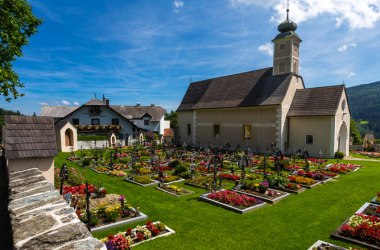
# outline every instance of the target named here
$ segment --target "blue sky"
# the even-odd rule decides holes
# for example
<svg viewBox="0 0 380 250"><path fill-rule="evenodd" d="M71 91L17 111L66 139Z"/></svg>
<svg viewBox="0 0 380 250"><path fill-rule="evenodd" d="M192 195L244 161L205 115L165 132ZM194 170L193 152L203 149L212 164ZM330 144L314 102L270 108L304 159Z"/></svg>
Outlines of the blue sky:
<svg viewBox="0 0 380 250"><path fill-rule="evenodd" d="M24 55L13 64L26 88L20 90L25 96L8 103L0 96L0 104L3 108L20 111L25 114L39 113L42 105L81 105L96 95L100 98L104 94L111 99L111 104L135 105L138 101L142 105L157 104L170 111L177 108L190 82L272 66L272 39L276 36L278 23L285 19L286 1L282 0L114 0L103 1L99 0L54 1L30 0L34 14L45 20L37 34L32 37L28 46L24 48ZM300 50L300 72L307 88L345 83L348 87L380 80L380 55L379 0L290 0L290 18L298 23L297 32L303 41Z"/></svg>

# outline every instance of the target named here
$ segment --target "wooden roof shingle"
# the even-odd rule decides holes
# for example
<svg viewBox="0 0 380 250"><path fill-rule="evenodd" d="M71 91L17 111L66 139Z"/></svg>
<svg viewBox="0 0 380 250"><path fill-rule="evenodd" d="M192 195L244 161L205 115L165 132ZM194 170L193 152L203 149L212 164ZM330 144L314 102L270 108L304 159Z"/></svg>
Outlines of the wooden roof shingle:
<svg viewBox="0 0 380 250"><path fill-rule="evenodd" d="M32 158L45 157L53 157L57 155L55 131L54 130L54 122L52 117L32 116L9 116L5 116L4 137L6 158L9 159Z"/></svg>
<svg viewBox="0 0 380 250"><path fill-rule="evenodd" d="M340 102L344 89L344 85L335 85L337 86L332 86L312 88L302 89L297 89L291 106L287 115L288 117L303 116L331 116L335 115L339 106Z"/></svg>

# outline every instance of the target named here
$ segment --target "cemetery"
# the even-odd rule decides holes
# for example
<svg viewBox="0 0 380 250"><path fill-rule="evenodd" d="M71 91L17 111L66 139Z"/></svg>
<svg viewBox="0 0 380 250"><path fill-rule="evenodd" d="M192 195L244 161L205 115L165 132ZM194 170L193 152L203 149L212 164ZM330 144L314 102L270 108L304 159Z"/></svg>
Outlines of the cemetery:
<svg viewBox="0 0 380 250"><path fill-rule="evenodd" d="M376 249L380 247L378 235L380 222L378 203L380 196L372 197L380 188L378 182L370 181L376 178L372 172L380 174L380 170L374 162L350 162L338 159L306 158L299 154L282 155L274 148L265 154L259 154L246 150L234 151L221 148L205 148L159 144L153 141L139 145L119 147L95 148L68 153L59 153L55 160L55 185L75 210L81 221L86 224L96 238L100 239L111 250L115 244L122 244L127 250L131 247L138 249L189 247L194 248L216 244L222 248L231 248L238 240L245 248L254 243L260 249L275 248L282 244L288 244L287 248L307 248L316 242L322 246L336 245L338 249L362 246ZM230 236L223 242L207 243L206 238L217 240L222 234ZM201 236L201 242L194 242L200 232L208 236ZM356 204L360 209L352 212L352 204ZM372 238L360 237L368 231ZM67 178L62 178L62 171L67 172ZM275 239L271 236L273 232L277 233ZM365 200L365 205L359 204ZM231 234L230 230L237 231Z"/></svg>

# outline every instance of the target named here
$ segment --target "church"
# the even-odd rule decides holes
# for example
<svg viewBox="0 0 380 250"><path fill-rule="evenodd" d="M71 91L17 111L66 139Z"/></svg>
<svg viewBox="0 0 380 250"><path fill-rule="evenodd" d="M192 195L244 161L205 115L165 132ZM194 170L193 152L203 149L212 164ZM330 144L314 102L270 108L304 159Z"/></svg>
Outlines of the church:
<svg viewBox="0 0 380 250"><path fill-rule="evenodd" d="M289 19L289 8L287 14L287 19L278 26L279 33L272 41L274 45L273 66L265 68L242 73L214 78L191 83L188 88L177 110L178 122L177 139L182 143L204 146L210 145L219 146L228 144L232 147L249 148L253 151L263 153L273 149L274 145L284 153L292 153L299 149L308 151L310 157L334 157L335 152L339 151L349 155L349 139L350 111L345 86L341 85L312 88L305 88L304 79L299 74L299 51L302 40L296 32L297 24Z"/></svg>

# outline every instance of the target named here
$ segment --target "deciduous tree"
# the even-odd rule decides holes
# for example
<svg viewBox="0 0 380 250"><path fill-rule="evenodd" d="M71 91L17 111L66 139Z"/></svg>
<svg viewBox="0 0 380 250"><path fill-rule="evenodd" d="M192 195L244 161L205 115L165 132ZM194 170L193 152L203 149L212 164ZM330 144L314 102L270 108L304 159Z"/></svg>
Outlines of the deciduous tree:
<svg viewBox="0 0 380 250"><path fill-rule="evenodd" d="M20 81L18 74L13 70L13 66L12 64L17 58L22 56L22 47L28 44L30 36L36 33L38 26L43 22L33 15L31 5L25 0L0 0L0 96L2 95L8 102L18 97L24 95L17 89L25 86Z"/></svg>

